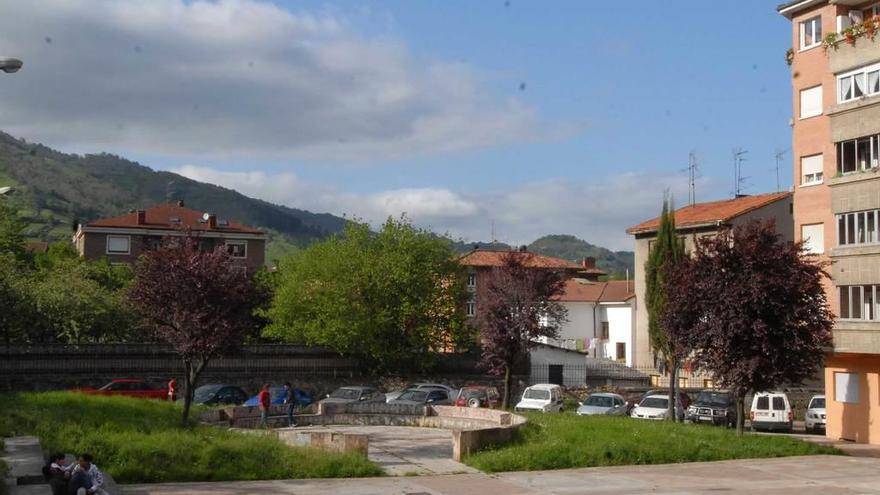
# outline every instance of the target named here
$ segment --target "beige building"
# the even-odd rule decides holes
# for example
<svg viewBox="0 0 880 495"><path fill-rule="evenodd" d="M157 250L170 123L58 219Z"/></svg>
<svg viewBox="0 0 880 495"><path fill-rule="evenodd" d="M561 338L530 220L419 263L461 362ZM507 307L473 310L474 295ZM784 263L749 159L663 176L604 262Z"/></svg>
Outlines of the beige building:
<svg viewBox="0 0 880 495"><path fill-rule="evenodd" d="M792 129L795 186L794 217L796 238L806 240L812 252L830 262L831 280L826 283L828 301L837 317L833 334L833 348L826 354L825 373L828 437L880 444L880 298L880 152L880 42L874 38L880 27L880 5L877 1L831 0L798 0L778 6L778 12L791 21L791 44L788 57L791 63L793 108Z"/></svg>
<svg viewBox="0 0 880 495"><path fill-rule="evenodd" d="M745 196L734 199L702 203L682 207L675 211L676 230L685 244L685 249L692 252L695 238L714 235L721 229L738 226L755 219L774 220L778 232L788 241L793 240L792 202L792 194L787 192ZM655 366L649 342L647 309L645 303L645 264L659 228L660 218L658 217L628 228L627 232L635 237L635 264L634 269L636 308L632 363L638 368Z"/></svg>

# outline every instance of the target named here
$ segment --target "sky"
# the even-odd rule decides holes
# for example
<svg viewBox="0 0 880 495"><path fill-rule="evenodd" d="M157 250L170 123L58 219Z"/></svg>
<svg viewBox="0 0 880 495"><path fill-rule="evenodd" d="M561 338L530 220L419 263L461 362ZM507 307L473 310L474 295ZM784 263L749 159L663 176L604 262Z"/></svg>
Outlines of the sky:
<svg viewBox="0 0 880 495"><path fill-rule="evenodd" d="M469 241L497 240L518 246L548 234L570 234L617 251L633 249L625 228L657 215L667 190L679 206L688 203L688 156L693 153L699 168L696 190L697 201L727 199L734 195L733 150L745 150L740 191L752 195L791 186L791 83L784 55L790 43L790 26L767 0L670 1L636 0L622 9L617 2L494 0L304 1L232 0L202 1L164 0L8 0L0 3L0 55L22 58L24 69L13 75L0 74L0 129L13 135L75 153L113 152L155 169L168 170L280 204L380 223L389 216L407 215L417 225ZM777 182L776 154L783 151Z"/></svg>

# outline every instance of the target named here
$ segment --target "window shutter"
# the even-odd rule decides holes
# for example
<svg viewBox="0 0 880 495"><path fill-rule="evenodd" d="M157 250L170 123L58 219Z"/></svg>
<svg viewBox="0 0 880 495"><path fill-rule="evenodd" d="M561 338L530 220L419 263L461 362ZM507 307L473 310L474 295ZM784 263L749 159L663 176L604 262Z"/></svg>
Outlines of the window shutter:
<svg viewBox="0 0 880 495"><path fill-rule="evenodd" d="M801 237L804 242L805 249L808 253L817 254L824 253L824 224L814 224L810 225L802 225L801 232Z"/></svg>
<svg viewBox="0 0 880 495"><path fill-rule="evenodd" d="M820 155L807 156L801 158L801 175L804 176L820 173L822 173L824 164L823 155L819 154Z"/></svg>
<svg viewBox="0 0 880 495"><path fill-rule="evenodd" d="M800 119L816 116L822 114L822 85L811 88L801 90L800 95Z"/></svg>

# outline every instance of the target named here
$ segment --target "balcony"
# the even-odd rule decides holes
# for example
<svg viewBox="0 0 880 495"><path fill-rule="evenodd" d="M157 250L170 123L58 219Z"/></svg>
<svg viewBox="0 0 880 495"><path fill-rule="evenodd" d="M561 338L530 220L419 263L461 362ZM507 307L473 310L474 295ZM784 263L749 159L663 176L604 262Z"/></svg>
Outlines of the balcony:
<svg viewBox="0 0 880 495"><path fill-rule="evenodd" d="M856 39L855 44L851 44L845 41L838 41L831 47L827 51L829 56L830 68L833 73L837 74L851 70L880 61L880 39L871 40L868 36L862 35Z"/></svg>

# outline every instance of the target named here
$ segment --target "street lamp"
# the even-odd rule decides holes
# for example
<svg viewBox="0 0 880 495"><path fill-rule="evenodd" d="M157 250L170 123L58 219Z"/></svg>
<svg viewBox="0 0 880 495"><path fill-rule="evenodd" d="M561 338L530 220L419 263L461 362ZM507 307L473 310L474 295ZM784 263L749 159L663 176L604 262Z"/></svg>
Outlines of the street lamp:
<svg viewBox="0 0 880 495"><path fill-rule="evenodd" d="M0 57L0 70L6 73L15 73L22 67L23 63L20 59L9 57Z"/></svg>

